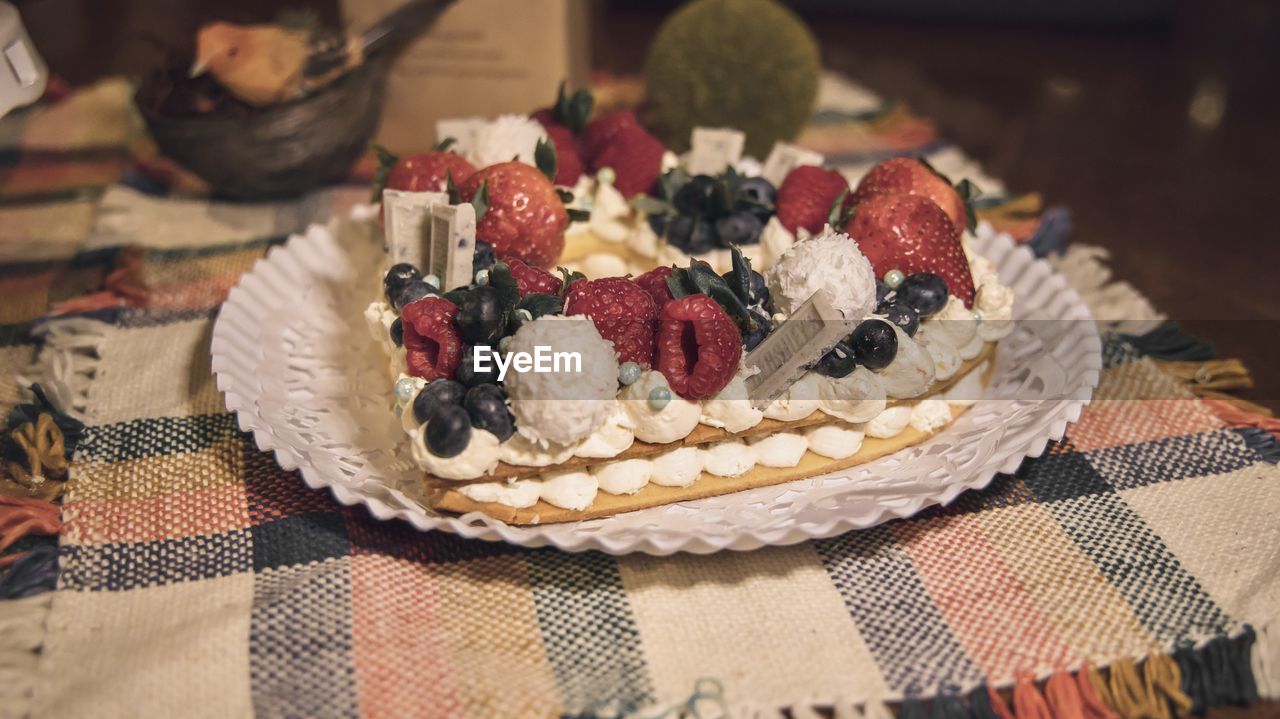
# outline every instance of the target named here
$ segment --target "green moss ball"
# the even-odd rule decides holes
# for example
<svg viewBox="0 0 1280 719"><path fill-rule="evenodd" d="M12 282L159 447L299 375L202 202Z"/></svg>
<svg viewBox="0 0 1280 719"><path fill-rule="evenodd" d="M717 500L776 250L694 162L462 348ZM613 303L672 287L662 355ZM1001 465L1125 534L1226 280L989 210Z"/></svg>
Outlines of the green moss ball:
<svg viewBox="0 0 1280 719"><path fill-rule="evenodd" d="M792 140L813 114L821 69L817 42L805 24L789 10L773 0L693 0L667 18L649 49L645 70L651 125L674 150L687 150L693 127L735 127L746 132L746 151L762 160L776 140Z"/></svg>

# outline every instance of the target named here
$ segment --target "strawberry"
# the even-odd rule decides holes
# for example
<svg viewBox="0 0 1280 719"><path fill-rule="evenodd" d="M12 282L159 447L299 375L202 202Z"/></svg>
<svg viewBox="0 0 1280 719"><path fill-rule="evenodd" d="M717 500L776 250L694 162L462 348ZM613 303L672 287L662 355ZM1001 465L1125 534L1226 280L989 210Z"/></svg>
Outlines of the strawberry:
<svg viewBox="0 0 1280 719"><path fill-rule="evenodd" d="M603 116L588 123L585 127L582 134L582 146L589 160L595 158L611 141L614 135L624 127L640 126L633 111L627 110L620 110Z"/></svg>
<svg viewBox="0 0 1280 719"><path fill-rule="evenodd" d="M554 180L557 185L573 186L582 174L584 167L581 144L578 137L583 131L595 100L589 90L581 89L570 95L566 94L565 84L561 82L555 103L551 107L540 109L530 116L542 125L555 148L558 159L557 169Z"/></svg>
<svg viewBox="0 0 1280 719"><path fill-rule="evenodd" d="M529 265L517 258L511 257L502 259L509 267L511 273L517 284L520 297L524 297L529 294L536 293L558 296L564 281L544 269Z"/></svg>
<svg viewBox="0 0 1280 719"><path fill-rule="evenodd" d="M662 310L657 336L657 366L674 392L689 400L697 400L714 395L726 386L738 372L742 349L742 335L737 325L720 304L707 295L691 294L667 303Z"/></svg>
<svg viewBox="0 0 1280 719"><path fill-rule="evenodd" d="M385 187L398 190L420 192L446 192L447 175L451 174L454 182L460 184L475 172L474 166L464 158L451 152L434 151L405 157L396 161L387 174Z"/></svg>
<svg viewBox="0 0 1280 719"><path fill-rule="evenodd" d="M584 172L584 166L577 139L566 126L555 124L548 124L544 122L543 126L548 138L555 147L558 160L554 181L556 185L573 187Z"/></svg>
<svg viewBox="0 0 1280 719"><path fill-rule="evenodd" d="M930 200L915 194L874 195L859 203L845 230L872 264L877 277L883 277L890 269L897 269L908 275L923 272L935 273L946 282L949 292L963 301L966 307L972 307L975 290L968 262L960 242L960 234L944 210Z"/></svg>
<svg viewBox="0 0 1280 719"><path fill-rule="evenodd" d="M848 182L839 172L815 166L799 166L788 173L776 194L776 215L783 226L794 234L801 227L812 233L820 232L828 221L832 206L842 193L847 193L849 189Z"/></svg>
<svg viewBox="0 0 1280 719"><path fill-rule="evenodd" d="M671 266L660 266L646 272L633 280L649 293L660 311L673 297L667 281L675 268Z"/></svg>
<svg viewBox="0 0 1280 719"><path fill-rule="evenodd" d="M957 228L966 228L967 209L964 201L954 187L944 178L918 160L911 158L900 157L886 160L874 166L860 181L850 198L852 206L871 196L886 194L908 194L922 196L932 201L943 209Z"/></svg>
<svg viewBox="0 0 1280 719"><path fill-rule="evenodd" d="M453 321L457 311L453 303L441 297L431 296L406 305L401 314L403 337L409 374L429 381L438 378L452 378L462 360L463 346Z"/></svg>
<svg viewBox="0 0 1280 719"><path fill-rule="evenodd" d="M572 283L565 296L564 315L585 315L591 319L602 337L612 343L620 362L632 361L646 369L650 367L653 355L654 326L658 316L658 310L648 292L626 277L608 277L596 280L583 280Z"/></svg>
<svg viewBox="0 0 1280 719"><path fill-rule="evenodd" d="M623 196L629 198L641 193L652 192L661 174L662 159L666 149L662 142L639 126L628 126L621 128L612 135L602 150L591 158L591 169L597 172L604 167L611 167L615 173L614 185Z"/></svg>
<svg viewBox="0 0 1280 719"><path fill-rule="evenodd" d="M514 257L539 267L549 267L557 260L564 247L564 232L568 225L568 214L553 184L535 167L516 161L511 161L490 166L477 171L459 186L460 198L477 206L477 239L489 243L499 256Z"/></svg>

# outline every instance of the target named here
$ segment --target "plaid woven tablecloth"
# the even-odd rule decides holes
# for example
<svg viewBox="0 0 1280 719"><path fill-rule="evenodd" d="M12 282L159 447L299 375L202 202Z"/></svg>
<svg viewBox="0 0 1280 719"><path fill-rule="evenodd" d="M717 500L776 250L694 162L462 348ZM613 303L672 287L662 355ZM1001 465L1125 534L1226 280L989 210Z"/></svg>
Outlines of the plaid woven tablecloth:
<svg viewBox="0 0 1280 719"><path fill-rule="evenodd" d="M327 190L295 203L245 206L170 197L149 167L123 83L104 83L0 122L0 247L9 259L0 269L0 410L20 402L26 381L40 380L60 407L88 424L73 461L56 540L23 539L9 551L24 551L0 587L0 716L521 716L658 714L671 708L761 717L831 706L840 717L887 716L884 702L905 700L901 713L942 717L1145 717L1280 694L1280 481L1273 421L1191 391L1169 367L1212 363L1204 348L1168 327L1141 335L1106 334L1103 381L1078 424L1039 459L942 509L835 538L745 553L664 557L573 554L467 541L373 518L306 487L239 431L210 374L209 337L218 304L243 272L272 245L366 196L359 184ZM930 124L833 78L826 79L823 107L804 139L851 168L893 153L927 152L942 168L972 176L999 198L1004 188L934 136ZM1073 248L1058 262L1100 313L1146 321L1157 317L1133 290L1111 284L1092 249ZM1062 228L1026 212L1028 198L1006 198L988 209L988 220L1049 247Z"/></svg>

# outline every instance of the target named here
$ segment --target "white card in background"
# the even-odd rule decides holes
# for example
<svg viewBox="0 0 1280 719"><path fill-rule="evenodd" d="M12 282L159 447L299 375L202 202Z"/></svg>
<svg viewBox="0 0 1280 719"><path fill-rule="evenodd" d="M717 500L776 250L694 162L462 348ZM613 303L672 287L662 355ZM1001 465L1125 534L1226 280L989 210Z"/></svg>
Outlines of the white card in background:
<svg viewBox="0 0 1280 719"><path fill-rule="evenodd" d="M746 379L749 398L755 408L762 409L799 379L805 371L856 327L858 319L846 320L842 313L832 306L829 294L824 290L819 290L786 320L777 326L745 359L745 366L760 370Z"/></svg>
<svg viewBox="0 0 1280 719"><path fill-rule="evenodd" d="M455 144L449 149L459 154L464 154L470 149L474 147L474 139L478 130L487 123L486 119L479 117L471 117L469 118L451 118L441 119L436 122L436 140L437 144L448 138L454 138Z"/></svg>
<svg viewBox="0 0 1280 719"><path fill-rule="evenodd" d="M477 224L474 206L468 202L457 205L441 204L432 208L429 272L440 279L442 292L471 284L473 278L472 269L476 240L476 228Z"/></svg>
<svg viewBox="0 0 1280 719"><path fill-rule="evenodd" d="M687 169L690 175L716 175L722 173L728 167L737 163L742 155L746 136L740 131L727 128L713 128L695 127L691 135L691 148L687 165Z"/></svg>
<svg viewBox="0 0 1280 719"><path fill-rule="evenodd" d="M448 199L446 193L401 191L393 189L384 189L382 196L384 219L384 247L390 265L407 263L421 270L425 269L429 255L429 222L432 206L447 205Z"/></svg>
<svg viewBox="0 0 1280 719"><path fill-rule="evenodd" d="M775 143L762 169L761 176L776 187L780 185L790 171L796 167L807 165L821 166L825 159L822 154L801 148L792 144L780 141Z"/></svg>

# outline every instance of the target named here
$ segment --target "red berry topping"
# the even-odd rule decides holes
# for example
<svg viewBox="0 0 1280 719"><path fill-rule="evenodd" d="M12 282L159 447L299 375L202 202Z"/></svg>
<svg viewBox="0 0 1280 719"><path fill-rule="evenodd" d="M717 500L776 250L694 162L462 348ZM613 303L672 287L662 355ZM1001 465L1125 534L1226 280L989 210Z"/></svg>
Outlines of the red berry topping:
<svg viewBox="0 0 1280 719"><path fill-rule="evenodd" d="M405 157L397 161L388 174L385 187L397 190L419 192L445 192L447 188L447 175L452 174L454 183L460 185L475 172L474 166L464 158L451 152L434 151Z"/></svg>
<svg viewBox="0 0 1280 719"><path fill-rule="evenodd" d="M552 295L558 295L563 283L562 279L543 269L529 265L517 258L502 258L508 265L518 287L519 295L523 297L529 294L538 293Z"/></svg>
<svg viewBox="0 0 1280 719"><path fill-rule="evenodd" d="M463 345L454 325L453 319L457 310L453 303L441 297L431 296L406 305L402 311L403 338L409 374L429 381L438 378L452 378L462 359Z"/></svg>
<svg viewBox="0 0 1280 719"><path fill-rule="evenodd" d="M660 266L646 272L633 280L649 293L660 311L673 297L666 280L670 276L675 268L671 266Z"/></svg>
<svg viewBox="0 0 1280 719"><path fill-rule="evenodd" d="M877 277L882 278L889 270L897 269L908 275L924 272L936 274L946 282L949 293L961 299L968 308L972 306L975 290L968 262L960 242L960 232L943 210L931 200L916 195L899 194L873 196L857 204L855 215L845 229L871 263Z"/></svg>
<svg viewBox="0 0 1280 719"><path fill-rule="evenodd" d="M854 205L871 196L886 194L909 194L922 196L932 201L943 209L956 227L962 228L966 227L967 211L964 201L950 183L916 159L899 157L886 160L876 165L860 180L856 189L850 197L850 204Z"/></svg>
<svg viewBox="0 0 1280 719"><path fill-rule="evenodd" d="M612 342L620 362L631 361L646 369L651 366L653 354L653 339L658 310L648 292L626 277L610 277L596 280L585 280L574 282L566 293L564 311L565 315L584 315L590 318L603 338Z"/></svg>
<svg viewBox="0 0 1280 719"><path fill-rule="evenodd" d="M666 149L662 142L639 126L627 126L620 129L612 135L607 144L600 152L592 156L591 167L597 172L604 167L611 167L615 173L614 185L623 196L629 198L635 195L652 191L661 175L662 158Z"/></svg>
<svg viewBox="0 0 1280 719"><path fill-rule="evenodd" d="M483 168L470 176L459 188L463 201L473 202L482 185L487 185L488 203L487 209L477 224L477 238L491 245L499 256L516 257L536 266L549 267L555 263L564 248L564 232L568 225L568 214L552 183L535 167L520 162L512 161Z"/></svg>
<svg viewBox="0 0 1280 719"><path fill-rule="evenodd" d="M657 366L674 392L689 400L697 400L714 395L726 386L738 372L742 349L742 335L734 321L718 303L706 295L692 294L667 303L662 311L659 324L657 346Z"/></svg>
<svg viewBox="0 0 1280 719"><path fill-rule="evenodd" d="M624 127L640 126L633 111L627 110L620 110L603 116L588 123L585 127L582 134L582 146L588 158L593 160L610 143L614 135Z"/></svg>
<svg viewBox="0 0 1280 719"><path fill-rule="evenodd" d="M781 224L793 234L802 227L812 233L820 232L828 220L832 204L841 193L849 189L848 182L839 172L815 166L799 166L788 173L776 194L776 214Z"/></svg>
<svg viewBox="0 0 1280 719"><path fill-rule="evenodd" d="M541 122L548 138L555 147L557 158L557 169L554 182L557 185L573 187L584 172L584 164L579 146L578 140L569 128L563 125L537 117L535 113L535 118Z"/></svg>

